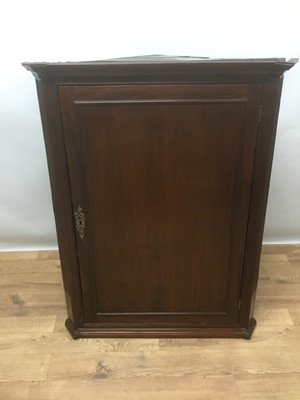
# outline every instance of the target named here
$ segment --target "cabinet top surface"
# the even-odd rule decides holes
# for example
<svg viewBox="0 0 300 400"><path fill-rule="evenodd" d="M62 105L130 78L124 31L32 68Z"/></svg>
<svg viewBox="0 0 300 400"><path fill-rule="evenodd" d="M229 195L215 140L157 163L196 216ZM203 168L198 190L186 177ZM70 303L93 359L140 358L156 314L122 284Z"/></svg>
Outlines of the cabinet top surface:
<svg viewBox="0 0 300 400"><path fill-rule="evenodd" d="M34 74L37 79L53 80L58 80L61 78L77 78L117 76L131 76L135 75L146 76L161 76L165 74L177 76L192 75L224 76L237 75L268 75L279 76L292 67L299 60L295 59L287 60L283 58L221 59L212 59L204 57L172 56L158 55L149 55L145 56L127 57L95 61L67 62L24 62L22 65Z"/></svg>
<svg viewBox="0 0 300 400"><path fill-rule="evenodd" d="M219 63L252 63L294 63L298 60L294 59L287 60L284 58L220 58L215 58L192 56L178 56L160 55L146 55L126 57L115 58L98 60L86 61L77 61L55 62L36 62L32 63L28 62L25 62L24 65L50 65L54 66L61 65L101 65L117 63L118 64L122 63L127 64L152 63L156 64L164 62L165 63L208 63L212 64Z"/></svg>

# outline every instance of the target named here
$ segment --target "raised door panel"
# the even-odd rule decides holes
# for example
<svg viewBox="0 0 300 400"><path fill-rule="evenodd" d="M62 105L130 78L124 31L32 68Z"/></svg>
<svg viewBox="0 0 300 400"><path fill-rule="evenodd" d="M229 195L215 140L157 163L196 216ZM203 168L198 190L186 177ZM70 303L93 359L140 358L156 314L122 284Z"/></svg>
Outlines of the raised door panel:
<svg viewBox="0 0 300 400"><path fill-rule="evenodd" d="M261 85L215 85L203 84L199 85L65 86L59 88L67 158L71 185L73 213L81 212L84 219L84 230L76 232L85 319L86 323L113 324L181 325L186 324L215 326L223 324L238 324L238 311L255 150Z"/></svg>

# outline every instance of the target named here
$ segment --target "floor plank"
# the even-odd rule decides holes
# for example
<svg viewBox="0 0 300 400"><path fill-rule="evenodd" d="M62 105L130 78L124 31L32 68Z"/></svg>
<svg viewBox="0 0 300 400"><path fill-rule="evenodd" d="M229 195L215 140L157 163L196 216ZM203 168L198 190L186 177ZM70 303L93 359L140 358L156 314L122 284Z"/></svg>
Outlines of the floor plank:
<svg viewBox="0 0 300 400"><path fill-rule="evenodd" d="M260 261L260 265L261 267L270 266L274 267L288 265L289 261L289 260L286 254L262 254L261 257Z"/></svg>
<svg viewBox="0 0 300 400"><path fill-rule="evenodd" d="M258 324L250 341L239 339L84 339L73 341L64 326L66 314L58 251L14 252L0 253L0 400L52 400L84 398L91 400L102 398L106 400L149 400L153 398L179 400L300 400L300 245L281 245L277 246L263 246L255 312Z"/></svg>
<svg viewBox="0 0 300 400"><path fill-rule="evenodd" d="M0 318L5 317L11 317L15 316L20 317L29 316L33 317L38 316L44 317L45 316L59 315L60 314L66 315L65 303L64 302L57 304L57 303L52 305L43 303L39 304L35 304L34 306L27 306L23 304L13 304L9 307L0 307ZM55 328L57 324L56 322Z"/></svg>
<svg viewBox="0 0 300 400"><path fill-rule="evenodd" d="M59 254L58 250L51 250L47 251L38 251L37 258L37 259L48 260L59 260Z"/></svg>
<svg viewBox="0 0 300 400"><path fill-rule="evenodd" d="M298 284L293 283L286 285L286 284L271 282L259 281L257 289L257 300L266 300L269 302L273 301L277 302L281 300L285 301L294 302L300 302L300 283ZM281 307L284 308L286 307Z"/></svg>
<svg viewBox="0 0 300 400"><path fill-rule="evenodd" d="M7 252L2 251L1 253L0 251L0 259L1 261L6 260L12 260L14 261L19 260L24 260L28 259L33 260L37 258L39 252L37 251L5 251Z"/></svg>
<svg viewBox="0 0 300 400"><path fill-rule="evenodd" d="M28 289L31 290L42 290L55 289L62 286L61 272L59 269L58 271L45 273L46 272L36 272L30 273L26 272L18 273L12 273L2 274L0 284L0 290L4 289L17 290L21 289L22 290Z"/></svg>
<svg viewBox="0 0 300 400"><path fill-rule="evenodd" d="M8 354L2 354L0 360L0 381L41 381L46 379L50 361L51 355L32 355L28 356L24 355Z"/></svg>
<svg viewBox="0 0 300 400"><path fill-rule="evenodd" d="M300 244L264 244L262 247L262 254L275 254L282 255L282 254L286 255L290 257L296 256L300 254Z"/></svg>
<svg viewBox="0 0 300 400"><path fill-rule="evenodd" d="M29 400L29 389L32 384L32 382L17 381L1 382L0 380L0 400Z"/></svg>
<svg viewBox="0 0 300 400"><path fill-rule="evenodd" d="M260 309L256 310L255 315L255 317L257 321L257 323L260 327L265 326L277 326L275 325L284 326L288 326L293 325L293 322L288 310L289 309L279 309L281 308L273 309L270 308L266 309Z"/></svg>
<svg viewBox="0 0 300 400"><path fill-rule="evenodd" d="M74 381L62 380L53 382L49 381L42 383L34 383L30 389L30 400L59 400L57 399L71 400L83 398L90 400L97 400L101 399L110 400L151 400L155 399L164 400L238 400L236 388L234 380L232 376L220 377L188 377L183 380L172 378L150 377L135 379L120 379L112 381L104 379L100 376L94 379L88 380L78 380Z"/></svg>
<svg viewBox="0 0 300 400"><path fill-rule="evenodd" d="M40 354L61 353L65 354L82 352L83 353L91 353L96 354L106 352L136 352L154 350L159 350L159 339L81 339L74 341L66 330L61 333L50 333L41 329L39 333L36 328L31 333L29 329L25 332L20 333L17 329L9 335L0 335L0 356L3 354Z"/></svg>
<svg viewBox="0 0 300 400"><path fill-rule="evenodd" d="M287 265L281 266L268 266L264 268L266 268L271 281L275 283L284 284L300 284L300 260L299 263L296 265L291 264L290 261Z"/></svg>
<svg viewBox="0 0 300 400"><path fill-rule="evenodd" d="M155 351L136 353L104 353L100 355L91 353L80 353L54 354L50 364L48 375L48 380L65 379L93 379L98 373L107 379L112 379L154 376L176 377L182 379L188 376L228 375L258 373L283 373L300 372L300 347L267 347L261 348L254 353L252 348L225 348L207 348L196 350Z"/></svg>
<svg viewBox="0 0 300 400"><path fill-rule="evenodd" d="M32 259L18 260L20 259L14 260L6 260L4 261L0 259L0 274L8 275L12 273L12 274L19 273L26 273L30 274L35 273L52 273L56 272L61 273L60 262L59 260L52 260ZM1 279L4 277L1 275Z"/></svg>
<svg viewBox="0 0 300 400"><path fill-rule="evenodd" d="M291 319L292 319L294 325L300 326L300 306L297 308L296 308L291 305L291 307L289 309L289 314L291 315Z"/></svg>
<svg viewBox="0 0 300 400"><path fill-rule="evenodd" d="M55 332L65 333L66 332L65 323L67 317L67 313L66 310L61 310L58 314L57 312L57 317L54 329L54 333Z"/></svg>
<svg viewBox="0 0 300 400"><path fill-rule="evenodd" d="M38 333L53 332L56 320L56 315L49 316L37 316L29 317L25 316L19 317L13 316L15 317L0 317L0 333L2 337L0 337L0 342L3 337L6 337L11 338L11 334L19 332L26 333Z"/></svg>
<svg viewBox="0 0 300 400"><path fill-rule="evenodd" d="M300 400L300 373L291 373L289 374L263 374L243 375L235 377L238 392L240 400Z"/></svg>
<svg viewBox="0 0 300 400"><path fill-rule="evenodd" d="M56 288L58 289L44 290L40 289L34 290L18 289L20 290L6 289L1 289L0 294L0 308L3 308L15 306L20 308L23 307L41 307L42 305L46 306L44 307L65 305L65 301L64 294L62 287Z"/></svg>

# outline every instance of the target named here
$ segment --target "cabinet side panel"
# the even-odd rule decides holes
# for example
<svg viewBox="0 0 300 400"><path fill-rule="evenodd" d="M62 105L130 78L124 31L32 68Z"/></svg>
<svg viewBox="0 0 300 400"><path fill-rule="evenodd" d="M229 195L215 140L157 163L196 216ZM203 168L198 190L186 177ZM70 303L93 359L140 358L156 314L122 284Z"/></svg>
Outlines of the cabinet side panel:
<svg viewBox="0 0 300 400"><path fill-rule="evenodd" d="M75 327L81 326L83 322L83 314L80 283L78 267L76 244L74 236L74 230L68 172L65 154L65 150L62 131L60 111L56 85L48 84L37 80L37 87L43 130L50 178L52 197L61 263L68 315Z"/></svg>
<svg viewBox="0 0 300 400"><path fill-rule="evenodd" d="M246 245L244 268L241 296L240 321L243 326L247 326L252 316L254 307L259 269L260 257L264 226L271 172L275 140L283 77L266 83L265 82L262 97L263 112L260 124L257 143L252 188Z"/></svg>

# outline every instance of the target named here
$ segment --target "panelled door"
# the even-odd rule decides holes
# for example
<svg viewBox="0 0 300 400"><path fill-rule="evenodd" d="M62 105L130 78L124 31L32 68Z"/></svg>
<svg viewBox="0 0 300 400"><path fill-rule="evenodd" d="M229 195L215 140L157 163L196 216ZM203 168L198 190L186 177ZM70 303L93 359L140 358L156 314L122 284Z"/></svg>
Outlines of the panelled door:
<svg viewBox="0 0 300 400"><path fill-rule="evenodd" d="M60 86L59 90L74 217L74 231L76 235L85 319L86 323L98 323L104 326L128 324L150 326L215 326L227 324L233 326L238 323L239 302L256 141L261 88L261 84L196 84L150 85Z"/></svg>

